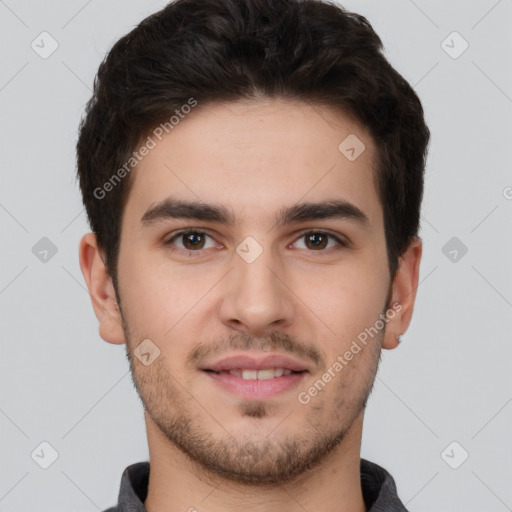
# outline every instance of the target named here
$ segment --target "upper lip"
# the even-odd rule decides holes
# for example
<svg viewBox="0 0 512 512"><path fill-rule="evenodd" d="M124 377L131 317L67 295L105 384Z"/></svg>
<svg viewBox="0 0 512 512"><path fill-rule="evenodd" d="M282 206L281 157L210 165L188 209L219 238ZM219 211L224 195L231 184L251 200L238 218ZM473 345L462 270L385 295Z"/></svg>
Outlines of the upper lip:
<svg viewBox="0 0 512 512"><path fill-rule="evenodd" d="M215 362L203 366L201 370L211 370L216 372L240 369L260 370L272 368L276 368L289 369L293 371L309 371L308 366L304 363L291 357L278 354L267 354L258 356L245 354L238 354L223 358Z"/></svg>

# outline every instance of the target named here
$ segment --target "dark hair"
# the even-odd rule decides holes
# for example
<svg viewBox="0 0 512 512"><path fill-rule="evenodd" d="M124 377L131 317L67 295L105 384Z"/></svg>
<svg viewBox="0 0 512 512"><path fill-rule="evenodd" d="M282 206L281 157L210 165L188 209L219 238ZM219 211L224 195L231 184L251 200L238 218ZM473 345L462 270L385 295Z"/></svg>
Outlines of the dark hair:
<svg viewBox="0 0 512 512"><path fill-rule="evenodd" d="M348 11L336 4L318 0L176 0L143 21L115 44L99 67L92 97L87 104L77 143L77 167L82 195L91 227L105 256L107 268L116 286L121 222L132 179L126 164L137 165L133 153L157 125L169 127L169 119L186 105L233 101L263 97L292 99L337 108L353 115L371 134L378 148L375 182L383 210L389 267L392 277L396 272L399 258L418 234L423 187L423 177L430 133L425 123L421 103L413 89L383 56L381 40L365 17Z"/></svg>

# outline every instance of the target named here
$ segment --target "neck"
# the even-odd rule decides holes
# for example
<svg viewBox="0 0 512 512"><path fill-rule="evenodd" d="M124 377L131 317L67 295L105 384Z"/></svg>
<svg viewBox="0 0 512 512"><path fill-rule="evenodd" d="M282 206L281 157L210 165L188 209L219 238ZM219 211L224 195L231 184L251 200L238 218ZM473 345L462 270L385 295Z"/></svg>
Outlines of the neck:
<svg viewBox="0 0 512 512"><path fill-rule="evenodd" d="M360 481L360 454L363 413L358 417L342 441L320 465L306 472L291 482L273 487L257 487L234 483L217 474L207 472L170 443L146 413L146 423L150 460L150 471L148 493L144 505L148 512L234 512L243 509L253 512L271 512L317 510L328 512L366 512Z"/></svg>

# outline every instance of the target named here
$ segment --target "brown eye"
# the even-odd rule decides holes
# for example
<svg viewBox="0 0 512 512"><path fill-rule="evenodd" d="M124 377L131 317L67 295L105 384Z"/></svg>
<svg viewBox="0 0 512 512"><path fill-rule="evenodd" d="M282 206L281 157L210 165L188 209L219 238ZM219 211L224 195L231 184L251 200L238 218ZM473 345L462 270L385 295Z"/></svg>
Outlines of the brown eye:
<svg viewBox="0 0 512 512"><path fill-rule="evenodd" d="M308 248L317 249L323 249L326 247L328 239L327 235L323 233L313 233L305 235L306 245Z"/></svg>
<svg viewBox="0 0 512 512"><path fill-rule="evenodd" d="M181 231L166 241L165 244L169 246L172 250L188 252L203 252L200 250L210 248L215 246L215 240L204 232L196 230L190 230L186 231Z"/></svg>
<svg viewBox="0 0 512 512"><path fill-rule="evenodd" d="M202 233L194 232L193 233L189 233L181 235L184 247L189 250L200 249L204 247L205 238Z"/></svg>
<svg viewBox="0 0 512 512"><path fill-rule="evenodd" d="M321 231L309 231L301 235L298 240L304 240L304 247L298 247L318 252L328 252L324 249L334 249L338 246L337 248L348 247L348 244L333 234ZM299 242L295 242L296 245Z"/></svg>

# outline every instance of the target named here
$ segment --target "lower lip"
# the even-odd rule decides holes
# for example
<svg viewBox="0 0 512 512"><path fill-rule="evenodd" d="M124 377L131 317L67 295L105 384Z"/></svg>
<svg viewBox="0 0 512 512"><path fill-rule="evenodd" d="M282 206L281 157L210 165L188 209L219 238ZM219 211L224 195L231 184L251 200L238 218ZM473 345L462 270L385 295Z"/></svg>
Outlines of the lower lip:
<svg viewBox="0 0 512 512"><path fill-rule="evenodd" d="M260 399L274 396L289 390L296 386L304 379L308 372L294 373L284 376L268 379L261 380L257 379L249 380L245 380L239 377L226 373L217 373L210 371L204 372L223 388L245 399Z"/></svg>

